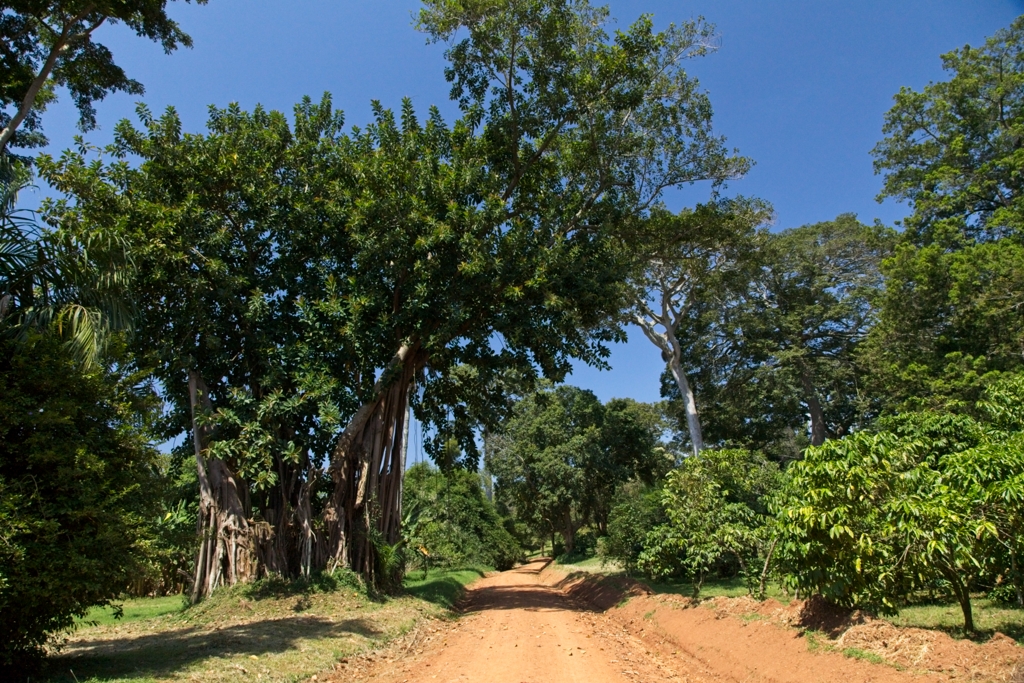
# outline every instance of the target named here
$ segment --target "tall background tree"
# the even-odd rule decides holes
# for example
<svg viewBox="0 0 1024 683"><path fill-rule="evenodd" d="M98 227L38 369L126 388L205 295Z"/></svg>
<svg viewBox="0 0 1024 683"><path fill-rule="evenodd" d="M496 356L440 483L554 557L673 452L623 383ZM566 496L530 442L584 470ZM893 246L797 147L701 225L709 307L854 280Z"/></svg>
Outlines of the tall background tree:
<svg viewBox="0 0 1024 683"><path fill-rule="evenodd" d="M893 233L880 226L866 226L851 215L841 215L835 220L772 233L754 231L742 236L743 261L729 271L710 271L704 278L709 287L694 288L674 334L702 411L707 443L759 449L781 459L797 457L803 446L846 433L856 425L866 423L875 408L866 391L858 351L877 316L873 302L882 286L881 263L892 247ZM686 397L679 391L674 374L666 371L662 387L681 425L688 416Z"/></svg>
<svg viewBox="0 0 1024 683"><path fill-rule="evenodd" d="M869 357L877 383L872 389L886 399L889 409L975 403L987 382L998 373L1015 372L1021 368L1021 346L1024 341L1024 282L1020 142L1024 125L1024 19L1019 18L977 48L966 46L941 57L950 80L930 84L920 92L903 88L885 118L885 138L874 148L875 170L885 178L881 198L889 197L909 202L912 212L906 221L903 241L885 269L887 284L879 324L872 334Z"/></svg>
<svg viewBox="0 0 1024 683"><path fill-rule="evenodd" d="M661 209L654 211L641 228L644 234L630 281L630 318L660 350L680 399L692 453L697 454L705 447L697 398L688 376L700 363L684 347L687 337L698 334L697 325L708 322L707 310L726 308L746 292L752 279L757 277L757 255L764 240L762 225L770 216L771 209L761 201L740 199L713 202L673 215ZM734 170L737 174L745 170L747 163L740 159Z"/></svg>
<svg viewBox="0 0 1024 683"><path fill-rule="evenodd" d="M653 482L673 464L660 443L663 424L655 407L619 399L602 405L592 392L564 385L544 388L526 396L516 404L513 416L489 445L487 468L496 477L495 496L498 501L514 511L517 518L528 523L539 538L561 534L564 552L573 554L577 530L591 524L600 535L606 532L608 515L615 496L622 485L631 480Z"/></svg>

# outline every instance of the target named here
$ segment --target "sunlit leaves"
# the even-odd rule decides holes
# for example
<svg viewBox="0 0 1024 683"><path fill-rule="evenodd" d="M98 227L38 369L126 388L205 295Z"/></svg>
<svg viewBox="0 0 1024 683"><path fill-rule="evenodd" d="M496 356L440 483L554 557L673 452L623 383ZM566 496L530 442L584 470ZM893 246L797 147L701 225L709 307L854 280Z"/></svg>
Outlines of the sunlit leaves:
<svg viewBox="0 0 1024 683"><path fill-rule="evenodd" d="M794 582L803 589L819 591L841 604L894 612L919 590L949 590L962 605L969 629L971 582L984 575L1014 578L1008 557L1019 556L1024 492L1024 444L1018 431L1011 436L993 431L965 416L908 415L885 424L894 431L859 433L806 450L805 459L790 466L787 488L774 504L784 533L779 556Z"/></svg>

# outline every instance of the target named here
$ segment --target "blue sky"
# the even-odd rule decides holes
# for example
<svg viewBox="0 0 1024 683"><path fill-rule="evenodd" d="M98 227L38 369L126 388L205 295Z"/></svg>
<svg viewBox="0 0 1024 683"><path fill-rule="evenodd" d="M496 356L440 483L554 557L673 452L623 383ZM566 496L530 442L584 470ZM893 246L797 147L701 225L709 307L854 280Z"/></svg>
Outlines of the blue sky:
<svg viewBox="0 0 1024 683"><path fill-rule="evenodd" d="M943 77L939 54L968 43L976 45L1024 11L1022 0L759 0L613 0L609 7L622 28L642 13L650 13L659 27L702 15L719 28L720 50L687 66L712 96L717 130L757 164L747 177L731 184L731 191L770 200L777 212L776 228L785 228L833 218L841 212L855 212L868 223L877 217L890 225L906 214L905 206L874 202L881 180L873 174L869 152L881 136L882 117L901 85L917 89ZM127 71L148 89L143 97L112 96L98 106L100 129L87 135L89 142L107 143L116 120L132 116L137 99L156 111L174 105L188 130L202 130L208 105L263 106L288 111L304 94L316 97L329 90L351 125L368 121L371 98L393 108L407 95L421 111L436 103L447 116L454 115L443 76L443 47L429 44L412 27L414 0L339 1L319 0L211 0L206 7L173 2L172 13L195 41L195 48L165 56L158 46L134 37L123 27L105 28L100 37ZM611 372L579 367L568 382L594 390L602 400L621 395L647 401L659 400L660 354L635 328L628 343L613 348ZM45 114L44 125L54 153L72 144L76 114L65 98ZM676 208L703 196L700 190L672 197Z"/></svg>

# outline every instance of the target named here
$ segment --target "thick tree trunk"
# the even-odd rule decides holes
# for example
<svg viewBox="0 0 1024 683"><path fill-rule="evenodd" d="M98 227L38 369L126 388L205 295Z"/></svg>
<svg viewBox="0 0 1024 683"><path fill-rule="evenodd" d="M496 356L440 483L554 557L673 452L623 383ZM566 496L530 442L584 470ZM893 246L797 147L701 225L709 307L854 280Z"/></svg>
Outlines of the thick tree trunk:
<svg viewBox="0 0 1024 683"><path fill-rule="evenodd" d="M404 473L407 468L407 464L410 426L412 418L411 395L414 387L410 384L407 395L405 420L403 425L401 446L400 469L398 474L399 480L398 507L400 515L402 510L404 489Z"/></svg>
<svg viewBox="0 0 1024 683"><path fill-rule="evenodd" d="M674 354L670 361L671 371L679 389L684 403L688 428L694 455L698 454L704 447L700 422L694 393L681 366L679 359Z"/></svg>
<svg viewBox="0 0 1024 683"><path fill-rule="evenodd" d="M207 459L206 454L210 439L209 429L199 424L199 416L211 412L208 387L195 370L189 372L189 385L193 438L200 492L200 506L198 518L198 529L200 540L190 601L195 603L211 594L217 587L255 579L258 571L253 530L248 521L243 500L247 492L244 487L240 487L235 475L224 462L215 458Z"/></svg>
<svg viewBox="0 0 1024 683"><path fill-rule="evenodd" d="M823 444L827 438L827 430L823 411L814 386L808 373L805 368L800 367L800 378L804 393L805 402L807 403L811 426L811 444L814 446L819 446Z"/></svg>
<svg viewBox="0 0 1024 683"><path fill-rule="evenodd" d="M380 576L375 541L394 545L400 539L402 454L410 387L423 359L415 346L403 345L384 371L372 392L372 399L361 407L350 421L333 451L330 471L334 484L334 492L324 511L326 535L322 564L330 569L347 565L377 586L388 578Z"/></svg>
<svg viewBox="0 0 1024 683"><path fill-rule="evenodd" d="M663 359L669 366L683 400L689 434L694 456L704 449L704 443L695 396L681 364L681 346L676 335L675 327L679 320L678 311L674 311L670 298L666 298L663 291L661 316L656 315L642 299L637 302L638 312L634 314L634 320L651 342L661 350ZM665 329L665 333L659 333L655 328L659 325Z"/></svg>
<svg viewBox="0 0 1024 683"><path fill-rule="evenodd" d="M314 544L316 540L313 528L312 510L310 499L310 487L313 482L313 477L309 476L303 483L300 492L299 503L294 514L298 523L299 545L299 558L301 575L308 578L310 575L314 557Z"/></svg>

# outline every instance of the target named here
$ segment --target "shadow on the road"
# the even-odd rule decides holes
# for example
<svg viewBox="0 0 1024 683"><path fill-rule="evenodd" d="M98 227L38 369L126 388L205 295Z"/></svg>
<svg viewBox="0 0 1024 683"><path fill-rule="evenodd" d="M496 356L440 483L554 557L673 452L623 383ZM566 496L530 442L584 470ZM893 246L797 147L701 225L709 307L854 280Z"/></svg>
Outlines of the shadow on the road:
<svg viewBox="0 0 1024 683"><path fill-rule="evenodd" d="M462 608L463 612L522 609L529 610L567 610L579 612L603 612L621 603L631 595L650 594L649 588L627 577L590 574L586 572L574 572L552 585L527 582L509 585L481 586L470 591ZM508 573L534 576L540 575L553 561L549 558L540 558L527 565L518 568Z"/></svg>
<svg viewBox="0 0 1024 683"><path fill-rule="evenodd" d="M537 610L557 610L590 611L588 608L571 600L557 587L538 585L516 585L512 586L489 586L475 589L463 607L465 613L488 610L510 610L514 609Z"/></svg>
<svg viewBox="0 0 1024 683"><path fill-rule="evenodd" d="M544 571L549 566L553 563L554 558L550 557L539 557L541 558L536 558L528 563L513 570L512 571L519 573L537 574L538 575Z"/></svg>
<svg viewBox="0 0 1024 683"><path fill-rule="evenodd" d="M465 580L461 581L451 576L442 575L427 580L422 583L406 586L405 591L421 599L446 607L452 607L465 595ZM487 576L485 572L477 568L471 568L467 570L476 574L481 578Z"/></svg>

